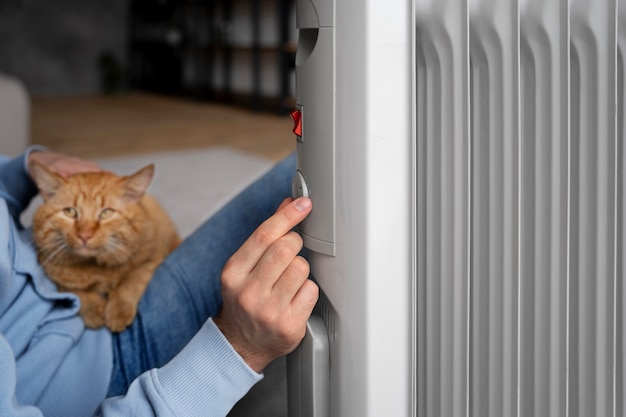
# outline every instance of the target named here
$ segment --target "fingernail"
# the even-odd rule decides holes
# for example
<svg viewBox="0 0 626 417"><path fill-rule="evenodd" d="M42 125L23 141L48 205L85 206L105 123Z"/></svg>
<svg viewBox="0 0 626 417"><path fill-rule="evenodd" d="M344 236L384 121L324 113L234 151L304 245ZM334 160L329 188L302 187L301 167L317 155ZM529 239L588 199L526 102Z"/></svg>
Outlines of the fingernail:
<svg viewBox="0 0 626 417"><path fill-rule="evenodd" d="M306 211L310 208L312 204L310 199L305 197L301 197L295 201L295 206L298 210L302 212Z"/></svg>

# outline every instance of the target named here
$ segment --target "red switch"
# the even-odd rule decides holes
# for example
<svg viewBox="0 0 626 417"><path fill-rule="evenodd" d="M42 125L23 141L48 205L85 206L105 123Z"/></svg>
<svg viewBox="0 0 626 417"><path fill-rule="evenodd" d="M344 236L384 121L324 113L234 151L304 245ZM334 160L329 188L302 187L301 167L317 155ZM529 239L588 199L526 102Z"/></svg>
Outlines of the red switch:
<svg viewBox="0 0 626 417"><path fill-rule="evenodd" d="M294 122L294 124L293 133L300 137L302 136L302 114L301 110L297 109L294 109L290 114Z"/></svg>

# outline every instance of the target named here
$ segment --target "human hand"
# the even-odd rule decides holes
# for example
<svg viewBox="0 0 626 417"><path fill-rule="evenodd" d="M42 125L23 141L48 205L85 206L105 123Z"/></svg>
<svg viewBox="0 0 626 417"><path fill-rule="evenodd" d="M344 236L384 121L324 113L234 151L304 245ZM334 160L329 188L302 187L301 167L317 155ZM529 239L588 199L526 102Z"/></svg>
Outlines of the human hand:
<svg viewBox="0 0 626 417"><path fill-rule="evenodd" d="M300 198L294 201L286 199L273 216L266 220L228 261L222 272L222 290L224 307L214 321L235 349L254 371L260 372L273 360L294 350L305 335L307 321L318 299L319 289L315 283L308 279L310 269L307 261L298 255L303 246L302 237L290 230L299 223L311 212L312 204L308 198Z"/></svg>
<svg viewBox="0 0 626 417"><path fill-rule="evenodd" d="M87 172L95 172L102 171L102 168L95 162L68 155L62 153L54 152L34 151L29 154L28 161L29 168L33 162L38 162L50 170L64 177L68 177L73 174Z"/></svg>

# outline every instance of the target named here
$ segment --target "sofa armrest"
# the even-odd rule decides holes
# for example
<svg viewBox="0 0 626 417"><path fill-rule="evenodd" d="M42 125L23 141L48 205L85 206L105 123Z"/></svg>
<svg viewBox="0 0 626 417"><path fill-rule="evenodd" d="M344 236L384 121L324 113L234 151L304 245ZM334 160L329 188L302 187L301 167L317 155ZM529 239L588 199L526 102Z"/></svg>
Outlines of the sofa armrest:
<svg viewBox="0 0 626 417"><path fill-rule="evenodd" d="M0 73L0 154L15 156L24 151L30 145L30 99L27 91L23 84L17 79Z"/></svg>

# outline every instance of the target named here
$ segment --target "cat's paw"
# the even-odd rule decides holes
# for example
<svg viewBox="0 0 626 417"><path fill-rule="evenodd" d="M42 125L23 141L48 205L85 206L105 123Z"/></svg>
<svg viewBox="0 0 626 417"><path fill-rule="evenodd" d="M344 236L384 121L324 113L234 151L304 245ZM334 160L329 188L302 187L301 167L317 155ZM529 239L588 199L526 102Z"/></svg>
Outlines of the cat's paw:
<svg viewBox="0 0 626 417"><path fill-rule="evenodd" d="M103 327L105 324L105 313L106 301L101 297L94 294L81 294L81 303L80 314L84 322L86 327L95 329Z"/></svg>
<svg viewBox="0 0 626 417"><path fill-rule="evenodd" d="M94 329L100 328L104 326L105 324L104 314L83 314L82 317L86 327Z"/></svg>
<svg viewBox="0 0 626 417"><path fill-rule="evenodd" d="M105 315L104 314L106 325L112 332L120 332L126 329L132 322L136 314L136 306L124 300L116 299L110 299L106 306Z"/></svg>

